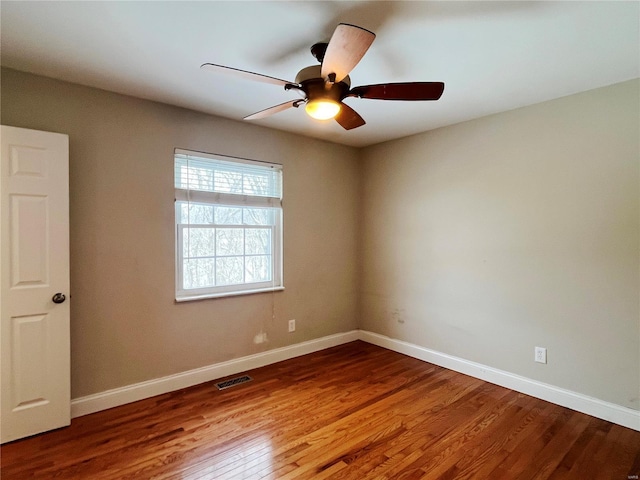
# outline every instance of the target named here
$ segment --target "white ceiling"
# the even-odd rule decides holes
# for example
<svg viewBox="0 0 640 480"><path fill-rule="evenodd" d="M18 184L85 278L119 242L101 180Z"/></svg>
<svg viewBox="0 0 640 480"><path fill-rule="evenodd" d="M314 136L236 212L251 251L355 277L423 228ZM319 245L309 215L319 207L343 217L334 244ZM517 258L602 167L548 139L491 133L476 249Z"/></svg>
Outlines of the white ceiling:
<svg viewBox="0 0 640 480"><path fill-rule="evenodd" d="M395 102L352 98L345 100L367 120L366 126L346 132L337 123L311 120L302 109L292 109L254 123L353 146L364 146L495 113L631 79L640 77L640 2L530 2L376 1L354 2L269 1L253 2L61 2L1 1L1 62L3 66L175 105L238 120L251 113L299 97L279 87L200 70L201 63L217 63L293 81L299 69L317 63L308 50L313 43L329 39L338 22L357 24L375 32L377 37L367 54L351 73L352 85L413 81L444 81L447 87L438 102Z"/></svg>

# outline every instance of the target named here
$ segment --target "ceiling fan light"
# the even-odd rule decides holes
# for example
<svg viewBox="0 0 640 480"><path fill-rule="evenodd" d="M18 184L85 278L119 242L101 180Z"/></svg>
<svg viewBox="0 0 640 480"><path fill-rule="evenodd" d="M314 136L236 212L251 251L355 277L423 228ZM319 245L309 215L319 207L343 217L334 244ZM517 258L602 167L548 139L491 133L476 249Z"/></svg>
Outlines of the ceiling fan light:
<svg viewBox="0 0 640 480"><path fill-rule="evenodd" d="M339 112L341 108L339 103L332 100L319 99L317 100L312 100L307 103L305 109L306 113L313 118L319 120L326 120L334 118Z"/></svg>

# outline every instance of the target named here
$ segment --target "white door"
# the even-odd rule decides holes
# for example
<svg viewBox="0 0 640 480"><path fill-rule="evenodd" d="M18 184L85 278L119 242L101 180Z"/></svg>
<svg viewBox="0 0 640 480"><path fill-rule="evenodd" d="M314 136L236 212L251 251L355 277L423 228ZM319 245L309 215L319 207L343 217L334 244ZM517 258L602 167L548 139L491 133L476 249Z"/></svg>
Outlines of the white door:
<svg viewBox="0 0 640 480"><path fill-rule="evenodd" d="M68 135L1 126L1 177L0 188L1 210L0 235L1 316L0 341L0 442L6 442L70 424L70 341L69 258Z"/></svg>

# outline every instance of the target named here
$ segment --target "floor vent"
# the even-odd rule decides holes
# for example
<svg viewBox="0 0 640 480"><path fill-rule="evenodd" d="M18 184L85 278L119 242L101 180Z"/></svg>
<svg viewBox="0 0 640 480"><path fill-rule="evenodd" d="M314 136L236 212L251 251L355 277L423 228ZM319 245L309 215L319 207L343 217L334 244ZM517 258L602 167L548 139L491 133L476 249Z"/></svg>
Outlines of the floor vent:
<svg viewBox="0 0 640 480"><path fill-rule="evenodd" d="M243 376L228 380L221 382L215 384L218 390L223 390L237 385L251 381L252 379L249 375Z"/></svg>

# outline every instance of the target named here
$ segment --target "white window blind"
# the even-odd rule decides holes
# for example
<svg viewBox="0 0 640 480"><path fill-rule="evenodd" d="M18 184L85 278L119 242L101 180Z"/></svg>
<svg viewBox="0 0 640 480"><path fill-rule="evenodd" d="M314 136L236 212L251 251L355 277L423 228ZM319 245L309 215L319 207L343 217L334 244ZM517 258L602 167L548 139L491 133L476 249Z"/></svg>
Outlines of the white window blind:
<svg viewBox="0 0 640 480"><path fill-rule="evenodd" d="M205 297L255 292L282 288L282 263L281 256L282 234L282 169L281 165L180 150L176 150L174 162L176 205L176 299L180 301Z"/></svg>
<svg viewBox="0 0 640 480"><path fill-rule="evenodd" d="M175 157L175 188L191 193L191 198L208 198L216 201L237 204L246 203L250 201L245 197L260 197L253 199L254 203L266 206L280 206L282 196L281 165L251 161L242 159L227 160L201 153L196 156L177 149ZM210 195L200 195L199 192L205 192Z"/></svg>

